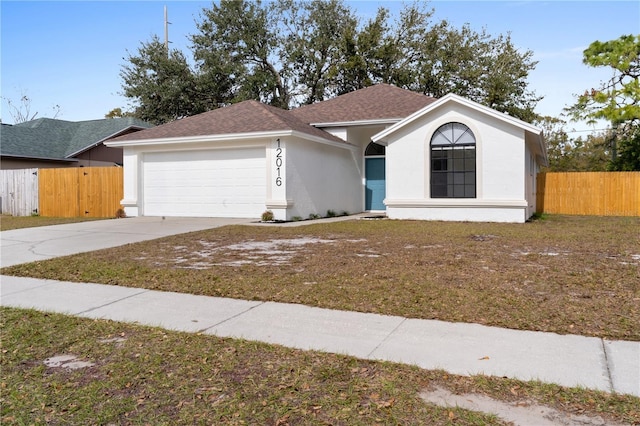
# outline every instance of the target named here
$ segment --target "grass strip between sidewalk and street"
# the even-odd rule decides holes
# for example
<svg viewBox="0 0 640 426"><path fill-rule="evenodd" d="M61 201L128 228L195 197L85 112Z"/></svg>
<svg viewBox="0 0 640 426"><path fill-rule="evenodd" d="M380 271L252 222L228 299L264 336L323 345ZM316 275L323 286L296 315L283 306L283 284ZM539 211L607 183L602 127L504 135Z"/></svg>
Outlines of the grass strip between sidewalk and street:
<svg viewBox="0 0 640 426"><path fill-rule="evenodd" d="M565 412L601 418L606 423L637 424L640 420L640 399L636 397L486 376L464 377L385 362L366 361L339 355L289 349L278 346L206 335L183 333L110 321L87 319L13 308L1 308L2 347L0 357L0 407L2 424L267 424L276 425L299 424L368 425L380 424L469 425L505 424L493 416L457 408L441 408L424 402L418 395L423 390L438 387L460 394L474 393L521 405L537 403ZM59 355L72 355L85 364L83 368L65 368L65 364L45 364L46 360Z"/></svg>

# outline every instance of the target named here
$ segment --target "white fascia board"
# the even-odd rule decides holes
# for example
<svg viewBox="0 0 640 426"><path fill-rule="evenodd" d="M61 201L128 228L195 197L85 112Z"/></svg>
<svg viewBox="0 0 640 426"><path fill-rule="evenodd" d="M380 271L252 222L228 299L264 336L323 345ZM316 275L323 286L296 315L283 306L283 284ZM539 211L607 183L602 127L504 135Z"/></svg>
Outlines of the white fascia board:
<svg viewBox="0 0 640 426"><path fill-rule="evenodd" d="M286 137L291 136L346 149L355 149L356 147L346 142L341 142L333 141L302 132L291 130L285 130L281 131L259 132L242 133L221 134L197 136L149 139L145 140L129 141L103 142L107 147L123 147L158 146L174 144L185 144L209 142L236 141L243 141L260 138L269 138Z"/></svg>
<svg viewBox="0 0 640 426"><path fill-rule="evenodd" d="M390 118L388 119L364 120L354 121L336 122L314 123L310 123L310 125L317 128L338 127L366 126L367 125L385 125L394 124L400 122L403 118Z"/></svg>
<svg viewBox="0 0 640 426"><path fill-rule="evenodd" d="M73 157L82 153L88 150L97 146L107 140L116 137L120 134L128 130L135 129L144 130L146 128L135 125L132 125L99 140L81 149L66 156L66 158Z"/></svg>
<svg viewBox="0 0 640 426"><path fill-rule="evenodd" d="M182 144L208 142L214 142L234 140L240 141L259 138L269 137L281 137L290 136L293 132L289 130L287 131L257 132L243 133L220 134L197 136L193 136L166 138L147 139L145 140L127 141L105 142L105 146L114 147L150 146L157 145Z"/></svg>
<svg viewBox="0 0 640 426"><path fill-rule="evenodd" d="M354 150L359 148L355 145L351 144L347 142L342 142L334 141L326 139L305 133L296 131L291 131L289 136L292 136L323 144L340 148Z"/></svg>
<svg viewBox="0 0 640 426"><path fill-rule="evenodd" d="M454 102L476 110L484 114L498 119L504 121L542 138L542 130L530 124L511 116L457 95L453 94L448 94L443 97L412 114L403 120L377 134L372 137L372 141L378 143L385 142L388 137L399 129L447 103Z"/></svg>

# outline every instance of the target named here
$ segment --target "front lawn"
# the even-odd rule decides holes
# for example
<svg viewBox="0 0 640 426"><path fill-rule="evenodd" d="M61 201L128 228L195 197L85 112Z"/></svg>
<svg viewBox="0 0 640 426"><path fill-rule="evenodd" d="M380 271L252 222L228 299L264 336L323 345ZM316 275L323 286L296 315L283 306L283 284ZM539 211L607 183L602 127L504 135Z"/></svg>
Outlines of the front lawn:
<svg viewBox="0 0 640 426"><path fill-rule="evenodd" d="M95 220L104 220L104 218L66 218L52 217L30 216L22 216L0 215L0 231L6 231L16 229L35 227L72 223Z"/></svg>
<svg viewBox="0 0 640 426"><path fill-rule="evenodd" d="M170 237L99 251L6 268L0 271L5 274L84 282L93 282L215 296L296 303L329 308L459 322L477 323L517 329L547 331L640 341L640 217L552 217L523 224L503 224L368 220L315 224L302 227L278 227L232 226Z"/></svg>

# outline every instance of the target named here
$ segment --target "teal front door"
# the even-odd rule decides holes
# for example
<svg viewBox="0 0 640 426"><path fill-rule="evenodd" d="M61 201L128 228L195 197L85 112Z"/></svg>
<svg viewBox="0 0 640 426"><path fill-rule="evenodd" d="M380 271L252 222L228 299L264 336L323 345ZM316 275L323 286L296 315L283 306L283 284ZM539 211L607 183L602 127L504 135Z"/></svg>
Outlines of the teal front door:
<svg viewBox="0 0 640 426"><path fill-rule="evenodd" d="M365 210L385 210L385 205L382 203L386 195L385 166L385 158L365 158L365 192Z"/></svg>

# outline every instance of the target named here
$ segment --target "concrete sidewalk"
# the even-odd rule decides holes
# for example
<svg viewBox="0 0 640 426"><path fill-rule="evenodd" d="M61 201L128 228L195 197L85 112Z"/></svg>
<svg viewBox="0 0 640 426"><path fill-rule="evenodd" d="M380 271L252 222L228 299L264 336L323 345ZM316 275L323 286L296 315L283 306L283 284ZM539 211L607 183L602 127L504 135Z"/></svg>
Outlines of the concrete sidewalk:
<svg viewBox="0 0 640 426"><path fill-rule="evenodd" d="M640 396L640 342L612 341L597 338L549 333L510 330L473 324L462 324L323 309L290 304L236 300L95 284L84 284L1 276L0 305L29 308L90 318L100 318L162 327L166 329L261 341L301 349L309 349L350 355L361 358L413 364L426 369L443 369L452 373L464 375L483 374L575 386Z"/></svg>

